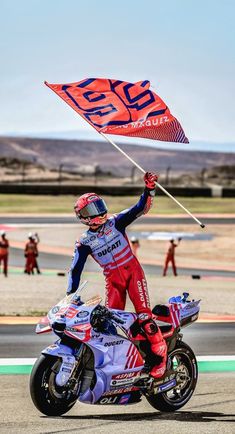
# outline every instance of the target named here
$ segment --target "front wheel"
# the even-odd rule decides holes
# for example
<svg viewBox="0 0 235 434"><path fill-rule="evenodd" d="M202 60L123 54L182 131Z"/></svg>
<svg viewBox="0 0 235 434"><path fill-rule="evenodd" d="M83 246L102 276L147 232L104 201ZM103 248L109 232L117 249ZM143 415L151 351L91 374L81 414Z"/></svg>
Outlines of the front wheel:
<svg viewBox="0 0 235 434"><path fill-rule="evenodd" d="M179 341L173 351L169 355L172 370L176 371L179 380L174 388L168 391L156 394L153 393L146 395L147 400L154 408L163 412L172 412L178 410L188 402L192 395L196 387L198 375L198 370L196 358L191 348L183 342Z"/></svg>
<svg viewBox="0 0 235 434"><path fill-rule="evenodd" d="M49 416L58 416L64 414L70 410L77 400L77 396L69 389L65 387L61 387L56 384L55 379L56 376L61 364L61 359L49 356L41 355L34 365L30 378L30 394L36 408L42 413Z"/></svg>

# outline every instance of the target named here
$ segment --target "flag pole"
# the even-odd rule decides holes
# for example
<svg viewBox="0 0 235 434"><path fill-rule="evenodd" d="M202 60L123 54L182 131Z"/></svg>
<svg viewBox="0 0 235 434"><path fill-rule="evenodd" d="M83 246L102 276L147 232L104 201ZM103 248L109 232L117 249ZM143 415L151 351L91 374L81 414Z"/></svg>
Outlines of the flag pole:
<svg viewBox="0 0 235 434"><path fill-rule="evenodd" d="M199 224L201 228L205 228L205 225L199 220L187 209L173 196L160 184L157 182L156 181L156 185L169 197L175 202L176 202L178 206L179 206L192 218ZM112 140L104 134L105 133L100 132L101 136L103 137L120 152L130 161L143 173L145 173L147 172L127 154Z"/></svg>

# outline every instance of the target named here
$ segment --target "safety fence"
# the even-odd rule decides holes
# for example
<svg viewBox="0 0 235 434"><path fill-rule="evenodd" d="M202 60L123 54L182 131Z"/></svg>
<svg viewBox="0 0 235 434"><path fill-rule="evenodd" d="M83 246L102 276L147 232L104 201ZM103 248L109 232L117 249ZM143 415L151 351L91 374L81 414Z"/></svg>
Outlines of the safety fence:
<svg viewBox="0 0 235 434"><path fill-rule="evenodd" d="M90 184L84 185L66 184L62 185L56 184L31 184L27 183L17 184L6 184L2 183L0 186L0 194L17 194L40 195L78 195L83 194L89 191L99 194L117 196L133 196L141 194L143 190L143 185L131 185L131 184L123 186ZM178 187L164 186L169 192L171 194L175 196L192 197L235 197L235 188L226 188L218 186L208 187ZM159 188L157 193L160 195L165 195Z"/></svg>

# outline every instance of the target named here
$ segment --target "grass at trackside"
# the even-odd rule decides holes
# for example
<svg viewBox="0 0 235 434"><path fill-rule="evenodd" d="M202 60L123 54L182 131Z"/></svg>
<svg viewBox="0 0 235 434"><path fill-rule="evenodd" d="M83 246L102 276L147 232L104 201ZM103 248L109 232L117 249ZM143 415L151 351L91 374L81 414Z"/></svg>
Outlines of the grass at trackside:
<svg viewBox="0 0 235 434"><path fill-rule="evenodd" d="M42 195L35 196L33 195L10 195L0 194L0 214L9 213L19 214L48 213L56 214L65 213L69 213L73 214L73 208L76 197L71 195L52 196ZM193 213L222 213L226 214L231 213L235 213L235 202L234 198L206 198L198 197L194 198L182 197L176 197L178 201ZM153 207L151 212L159 214L180 214L184 215L184 211L168 197L160 196L155 199ZM110 213L118 212L135 204L138 200L138 196L103 196L108 206Z"/></svg>

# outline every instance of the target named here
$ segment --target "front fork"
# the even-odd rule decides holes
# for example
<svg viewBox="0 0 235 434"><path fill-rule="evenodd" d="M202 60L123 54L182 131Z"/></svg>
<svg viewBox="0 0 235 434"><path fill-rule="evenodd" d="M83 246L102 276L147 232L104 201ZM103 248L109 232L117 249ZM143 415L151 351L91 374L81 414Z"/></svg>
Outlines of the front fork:
<svg viewBox="0 0 235 434"><path fill-rule="evenodd" d="M46 348L42 352L43 355L48 355L62 359L62 363L61 363L59 371L56 376L55 381L58 386L65 386L72 374L76 365L76 360L82 352L83 346L82 344L76 351L70 347L61 343L57 341L56 343Z"/></svg>

